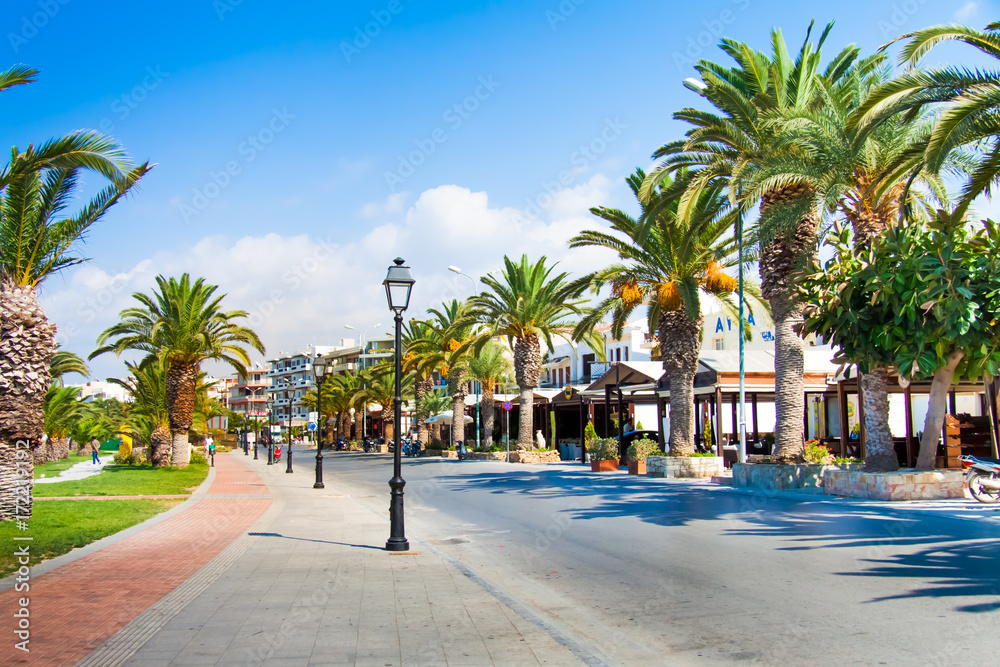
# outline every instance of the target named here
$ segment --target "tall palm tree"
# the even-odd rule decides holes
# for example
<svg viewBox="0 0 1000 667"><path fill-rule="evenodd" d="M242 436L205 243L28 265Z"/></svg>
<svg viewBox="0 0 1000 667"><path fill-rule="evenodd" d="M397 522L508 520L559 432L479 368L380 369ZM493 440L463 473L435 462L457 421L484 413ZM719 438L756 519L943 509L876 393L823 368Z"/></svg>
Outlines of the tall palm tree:
<svg viewBox="0 0 1000 667"><path fill-rule="evenodd" d="M480 349L470 364L470 376L481 384L483 392L480 402L480 410L482 418L482 430L485 448L491 446L495 416L494 399L494 387L509 380L512 374L511 364L507 357L507 349L492 341Z"/></svg>
<svg viewBox="0 0 1000 667"><path fill-rule="evenodd" d="M108 381L125 389L132 398L130 413L145 441L149 443L149 461L154 466L169 466L171 449L170 422L166 396L166 367L161 359L150 356L141 364L125 363L130 375L127 379L108 378Z"/></svg>
<svg viewBox="0 0 1000 667"><path fill-rule="evenodd" d="M763 190L783 184L800 184L816 192L824 209L844 216L852 226L855 246L859 251L866 248L896 221L903 207L932 210L932 202L926 201L925 192L939 205L946 202L946 189L941 178L923 168L923 155L930 126L920 115L909 119L898 113L880 124L862 129L851 122L853 113L889 78L882 54L859 60L839 81L823 81L818 90L823 103L816 108L782 111L772 115L770 124L777 128L781 149L764 162L753 178L755 189ZM862 370L860 377L864 402L866 445L866 469L873 472L897 470L898 463L889 426L888 367L872 366ZM909 187L915 182L922 184L921 192Z"/></svg>
<svg viewBox="0 0 1000 667"><path fill-rule="evenodd" d="M739 265L732 233L736 211L720 185L702 190L699 199L685 217L678 214L680 196L672 181L665 179L652 191L646 201L640 200L642 215L638 220L619 210L600 207L590 209L593 214L610 223L614 234L588 229L570 240L570 247L599 246L616 251L621 261L588 275L595 292L610 283L612 292L578 328L592 328L608 314L612 313L612 334L620 339L624 325L638 306L648 304L649 331L656 331L663 365L670 381L670 431L668 440L671 453L688 455L694 452L694 380L701 346L703 318L701 303L703 296L713 297L734 317L738 316L738 303L733 299L738 283L723 270ZM636 197L646 176L641 169L626 179ZM759 299L759 290L751 283L744 290Z"/></svg>
<svg viewBox="0 0 1000 667"><path fill-rule="evenodd" d="M365 378L365 386L358 389L354 398L380 404L382 408L383 431L386 441L396 439L397 434L394 433L394 415L395 379L396 375L394 365L388 362L383 362L363 371ZM404 375L401 379L401 396L404 402L413 394L413 375Z"/></svg>
<svg viewBox="0 0 1000 667"><path fill-rule="evenodd" d="M940 25L905 34L892 41L907 40L900 54L900 61L913 68L879 87L856 111L851 121L860 133L864 133L895 118L902 113L905 120L931 105L944 104L925 145L922 157L927 171L936 173L945 168L948 160L957 151L969 149L973 156L972 168L955 209L956 215L963 216L975 198L1000 181L1000 73L996 70L971 70L955 67L940 68L927 71L916 68L923 56L933 48L943 43L961 42L996 60L1000 60L1000 22L992 22L982 31L959 25Z"/></svg>
<svg viewBox="0 0 1000 667"><path fill-rule="evenodd" d="M151 295L134 292L133 297L141 305L120 311L120 322L101 332L97 342L99 347L90 355L91 359L111 350L117 355L128 350L138 350L157 357L166 365L166 393L172 439L171 466L186 467L190 459L188 432L192 425L198 379L201 363L207 360L216 360L229 364L244 378L250 361L247 346L263 354L265 348L254 331L236 322L248 316L245 310L222 311L221 303L225 295L215 295L218 286L206 284L202 278L192 282L186 273L179 279L156 276L157 290Z"/></svg>
<svg viewBox="0 0 1000 667"><path fill-rule="evenodd" d="M149 169L146 164L128 172L129 183L122 180L106 188L75 213L66 212L76 194L80 169L39 169L23 172L16 178L8 178L0 197L0 355L0 433L0 520L9 520L14 514L16 477L15 442L26 440L32 448L39 445L43 429L43 401L50 382L49 366L55 350L56 327L49 322L38 300L37 290L46 279L64 269L85 261L73 251L91 226L128 192ZM0 171L0 183L5 178Z"/></svg>
<svg viewBox="0 0 1000 667"><path fill-rule="evenodd" d="M525 254L517 264L505 255L505 265L499 276L487 275L479 279L488 288L470 299L472 321L477 321L484 327L480 342L498 335L504 337L513 349L515 378L520 394L518 449L532 448L533 408L533 390L538 386L541 364L541 340L545 342L550 351L554 348L553 339L557 337L569 342L586 340L597 353L604 354L603 340L595 330L574 331L577 322L570 318L585 316L588 311L581 296L590 282L586 280L570 281L567 273L554 274L555 265L546 266L547 258L543 256L532 265Z"/></svg>
<svg viewBox="0 0 1000 667"><path fill-rule="evenodd" d="M424 420L429 416L426 404L427 398L433 390L432 373L438 369L437 356L434 352L434 331L428 322L412 319L403 328L402 341L405 352L402 361L403 371L415 373L414 382L415 401L414 412L417 426L416 437L419 443L424 444L428 441L428 430Z"/></svg>
<svg viewBox="0 0 1000 667"><path fill-rule="evenodd" d="M833 25L828 24L815 45L811 42L812 23L794 60L790 55L780 29L771 31L771 53L754 50L746 44L728 39L721 40L720 48L737 63L732 68L701 59L695 67L702 81L685 81L685 85L709 102L715 111L686 108L673 115L692 126L684 139L663 145L653 156L664 159L644 182L640 195L645 199L665 176L682 168L698 168L697 177L692 180L687 194L681 200L681 213L699 199L701 189L712 186L719 178L727 179L732 196L747 209L759 201L759 266L763 296L769 301L774 326L775 364L776 454L780 460L799 461L804 449L802 418L804 410L804 362L803 341L792 328L802 313L794 292L793 276L816 250L820 216L816 192L803 183L779 184L761 191L749 190L746 182L767 158L779 150L780 133L766 121L775 111L812 108L821 103L818 94L821 78L836 83L858 57L858 47L849 46L833 57L825 69L820 69L821 49Z"/></svg>
<svg viewBox="0 0 1000 667"><path fill-rule="evenodd" d="M422 337L414 339L407 348L408 353L415 355L421 366L428 375L435 370L447 378L449 394L452 400L452 433L455 440L464 440L465 428L464 416L466 392L469 379L468 369L472 356L472 347L477 339L476 323L468 302L462 302L455 299L428 310L430 318L426 321L427 327Z"/></svg>

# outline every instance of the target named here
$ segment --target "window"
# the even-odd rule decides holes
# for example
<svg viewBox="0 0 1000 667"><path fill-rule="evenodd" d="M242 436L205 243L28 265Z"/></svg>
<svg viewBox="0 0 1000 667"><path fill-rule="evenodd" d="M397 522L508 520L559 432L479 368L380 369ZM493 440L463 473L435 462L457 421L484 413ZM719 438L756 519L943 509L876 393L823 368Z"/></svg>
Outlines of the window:
<svg viewBox="0 0 1000 667"><path fill-rule="evenodd" d="M625 349L624 347L624 360L627 361L629 360L629 350L627 346Z"/></svg>
<svg viewBox="0 0 1000 667"><path fill-rule="evenodd" d="M724 337L718 337L713 339L713 348L716 350L725 350L724 343Z"/></svg>

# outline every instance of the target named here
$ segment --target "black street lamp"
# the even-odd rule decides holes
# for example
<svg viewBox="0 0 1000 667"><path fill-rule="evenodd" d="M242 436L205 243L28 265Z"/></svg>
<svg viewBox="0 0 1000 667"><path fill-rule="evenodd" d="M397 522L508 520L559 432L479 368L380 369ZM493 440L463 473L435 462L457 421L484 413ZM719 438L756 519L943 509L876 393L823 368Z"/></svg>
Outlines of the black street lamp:
<svg viewBox="0 0 1000 667"><path fill-rule="evenodd" d="M404 260L397 257L389 268L384 283L390 310L394 311L395 333L394 358L395 368L394 415L394 436L396 440L394 451L393 476L389 483L391 489L390 506L390 535L385 547L387 551L408 551L409 547L404 528L404 507L403 490L405 483L401 475L401 440L400 436L402 400L401 393L401 338L402 314L408 306L414 280L408 267L403 266Z"/></svg>
<svg viewBox="0 0 1000 667"><path fill-rule="evenodd" d="M322 389L326 374L329 367L325 359L321 356L317 356L312 365L317 384L317 409L319 421L322 421ZM316 459L315 482L313 488L320 489L326 488L323 481L322 460L322 437L317 439Z"/></svg>
<svg viewBox="0 0 1000 667"><path fill-rule="evenodd" d="M267 396L266 400L266 404L268 416L268 426L267 431L268 441L271 437L271 426L273 418L272 411L274 400L273 394ZM255 437L254 446L254 460L258 460L258 446L259 438Z"/></svg>

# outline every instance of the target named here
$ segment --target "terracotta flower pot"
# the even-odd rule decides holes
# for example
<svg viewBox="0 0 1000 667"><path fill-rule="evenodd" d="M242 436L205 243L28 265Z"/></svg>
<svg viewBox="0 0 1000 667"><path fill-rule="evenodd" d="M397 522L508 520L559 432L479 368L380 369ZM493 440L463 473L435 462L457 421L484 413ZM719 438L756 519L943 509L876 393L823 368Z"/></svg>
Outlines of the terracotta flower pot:
<svg viewBox="0 0 1000 667"><path fill-rule="evenodd" d="M646 475L646 461L631 461L631 459L628 463L628 475Z"/></svg>
<svg viewBox="0 0 1000 667"><path fill-rule="evenodd" d="M591 466L592 472L606 472L617 471L619 468L619 460L616 459L612 460L591 460Z"/></svg>

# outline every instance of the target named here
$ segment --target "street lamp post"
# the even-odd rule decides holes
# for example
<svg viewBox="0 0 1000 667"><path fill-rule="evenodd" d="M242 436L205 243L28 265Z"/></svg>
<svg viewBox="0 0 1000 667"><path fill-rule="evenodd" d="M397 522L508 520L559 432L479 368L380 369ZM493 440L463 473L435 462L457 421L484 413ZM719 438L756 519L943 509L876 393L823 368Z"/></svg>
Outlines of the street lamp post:
<svg viewBox="0 0 1000 667"><path fill-rule="evenodd" d="M272 393L266 399L266 404L268 416L268 424L267 428L268 442L271 438L271 426L273 419L272 409L274 401L274 397ZM255 438L254 447L254 460L258 460L258 446L259 438Z"/></svg>
<svg viewBox="0 0 1000 667"><path fill-rule="evenodd" d="M480 410L479 387L478 381L474 380L474 384L476 400L476 446L477 450L481 448L481 421ZM461 268L451 265L447 267L449 271L469 278L473 284L474 294L478 297L478 288L475 279L471 276L461 271Z"/></svg>
<svg viewBox="0 0 1000 667"><path fill-rule="evenodd" d="M390 535L385 547L387 551L408 551L409 547L404 528L404 481L401 474L401 452L400 439L402 399L401 394L401 353L403 312L407 309L414 281L408 267L403 265L404 259L396 258L393 266L389 267L386 278L383 283L386 291L389 308L394 312L395 334L394 356L395 374L394 409L394 434L398 444L394 447L393 478L388 482L391 489L390 506Z"/></svg>
<svg viewBox="0 0 1000 667"><path fill-rule="evenodd" d="M248 406L250 401L249 392L247 395L247 400L244 406L243 442L243 447L245 456L248 456L249 452L248 449L249 445L248 440Z"/></svg>
<svg viewBox="0 0 1000 667"><path fill-rule="evenodd" d="M318 418L322 421L322 389L328 367L327 361L321 356L317 356L312 365L317 384L317 406ZM317 439L316 459L315 482L313 488L320 489L326 488L323 481L322 460L322 438Z"/></svg>

